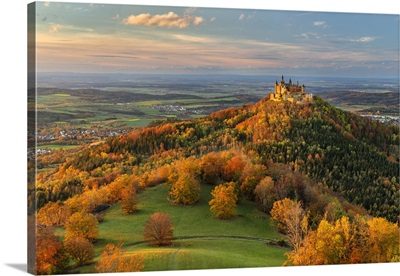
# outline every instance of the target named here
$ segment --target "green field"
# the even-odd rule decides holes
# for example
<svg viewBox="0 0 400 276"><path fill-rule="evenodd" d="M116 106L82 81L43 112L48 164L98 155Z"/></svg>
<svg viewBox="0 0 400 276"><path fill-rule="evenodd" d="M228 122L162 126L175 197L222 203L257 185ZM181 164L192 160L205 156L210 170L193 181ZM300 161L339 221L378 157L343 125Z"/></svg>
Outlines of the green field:
<svg viewBox="0 0 400 276"><path fill-rule="evenodd" d="M162 88L157 89L143 88L118 88L109 87L103 90L87 90L53 89L45 88L38 93L36 105L38 114L39 130L51 128L55 125L62 126L68 123L74 128L80 128L89 129L93 127L106 129L143 127L156 120L165 120L169 118L188 119L198 118L200 114L208 114L216 110L222 109L228 106L241 106L249 101L232 95L233 91L226 88L204 93L196 90L188 91L175 90L171 93ZM175 110L167 106L180 106Z"/></svg>
<svg viewBox="0 0 400 276"><path fill-rule="evenodd" d="M37 149L46 149L53 150L62 149L60 148L65 149L73 149L79 147L78 145L70 145L54 144L46 144L48 145L37 146Z"/></svg>
<svg viewBox="0 0 400 276"><path fill-rule="evenodd" d="M288 249L267 245L268 241L281 239L283 236L277 233L274 227L270 225L269 218L266 214L258 211L253 203L243 199L237 206L237 214L234 218L227 220L216 219L209 210L208 202L211 198L210 193L213 187L208 185L202 185L201 200L196 205L188 207L180 206L171 206L167 200L168 187L164 185L159 185L139 193L139 209L137 213L130 215L123 215L118 204L113 206L106 212L105 220L99 224L99 237L95 243L96 259L98 260L100 253L108 243L124 243L124 250L129 254L139 254L145 258L145 270L170 270L193 269L220 268L281 266L286 259L284 254ZM173 245L166 247L148 247L143 242L143 231L146 220L152 214L158 211L167 212L171 217L174 224L174 240ZM80 268L80 272L92 272L94 265ZM64 231L58 228L58 234L62 236Z"/></svg>

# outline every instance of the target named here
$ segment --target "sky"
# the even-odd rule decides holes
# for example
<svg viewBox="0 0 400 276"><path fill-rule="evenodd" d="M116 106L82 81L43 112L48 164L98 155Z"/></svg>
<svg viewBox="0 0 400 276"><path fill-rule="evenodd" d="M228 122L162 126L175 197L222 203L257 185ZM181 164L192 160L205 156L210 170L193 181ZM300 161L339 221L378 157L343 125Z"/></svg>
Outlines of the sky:
<svg viewBox="0 0 400 276"><path fill-rule="evenodd" d="M166 74L276 74L312 76L372 77L399 77L399 15L321 12L257 10L244 9L172 7L76 3L36 2L36 18L37 72L115 73Z"/></svg>

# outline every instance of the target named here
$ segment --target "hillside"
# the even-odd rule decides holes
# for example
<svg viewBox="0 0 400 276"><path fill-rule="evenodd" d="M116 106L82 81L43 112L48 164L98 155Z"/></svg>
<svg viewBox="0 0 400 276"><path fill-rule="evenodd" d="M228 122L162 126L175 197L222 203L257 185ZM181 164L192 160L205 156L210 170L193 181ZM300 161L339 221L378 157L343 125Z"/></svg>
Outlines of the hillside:
<svg viewBox="0 0 400 276"><path fill-rule="evenodd" d="M131 173L133 165L139 171L160 166L181 158L191 156L200 157L211 152L232 149L243 151L260 159L262 165L270 162L288 164L293 170L301 172L323 185L340 194L349 201L366 208L371 215L384 217L395 222L399 213L399 157L398 153L399 135L399 127L381 124L335 108L319 98L315 98L313 103L302 105L294 105L288 102L274 102L264 99L253 105L247 105L240 108L231 108L214 113L207 117L195 120L163 124L134 131L128 134L109 139L102 144L84 148L68 159L53 173L58 175L56 179L51 173L40 176L44 183L39 183L38 192L39 207L47 201L62 200L83 191L85 185L91 178L96 179L106 171L117 173ZM68 171L81 173L81 178L68 176Z"/></svg>
<svg viewBox="0 0 400 276"><path fill-rule="evenodd" d="M66 266L56 265L59 272L93 272L106 245L124 243L123 249L130 255L143 257L146 269L180 269L267 266L282 264L284 252L292 248L285 263L302 264L381 262L398 260L398 224L388 222L397 222L399 211L399 126L383 124L337 109L316 96L311 102L296 104L285 101L271 101L266 98L254 104L222 110L200 119L155 124L93 144L68 150L60 149L39 157L37 165L42 169L37 176L36 187L29 186L28 207L32 214L38 205L38 231L50 239L68 241L67 226L75 217L85 216L99 223L97 240L92 244L94 261L87 266L78 264ZM173 218L175 240L172 245L158 249L144 245L143 228L152 212L163 211ZM334 229L342 236L343 248L326 253L319 251L313 243L319 240L320 232ZM302 239L295 244L283 225L285 210L298 210L298 219L289 219L287 223L297 223L294 229L299 229L301 215ZM378 241L369 236L377 235L388 240L383 252L369 253ZM350 223L357 240L346 244L346 226ZM241 258L240 247L250 249L251 257ZM332 260L329 256L343 250L348 253ZM58 238L48 233L53 228L41 226L56 226ZM222 257L211 261L207 258L208 254ZM300 253L306 247L311 245L309 254ZM319 260L312 257L314 252L320 255ZM244 263L234 263L236 258L242 259ZM277 222L276 228L271 225L272 221ZM213 209L218 202L220 209ZM328 233L323 237L334 237ZM288 234L281 240L282 233Z"/></svg>

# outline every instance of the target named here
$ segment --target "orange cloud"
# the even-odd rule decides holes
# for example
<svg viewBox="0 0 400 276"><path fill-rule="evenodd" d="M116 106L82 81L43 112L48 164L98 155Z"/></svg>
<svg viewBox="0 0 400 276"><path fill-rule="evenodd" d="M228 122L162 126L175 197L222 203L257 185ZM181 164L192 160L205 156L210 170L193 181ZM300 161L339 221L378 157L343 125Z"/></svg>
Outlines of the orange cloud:
<svg viewBox="0 0 400 276"><path fill-rule="evenodd" d="M197 26L205 20L201 17L197 17L185 15L186 16L180 16L172 12L167 13L169 14L161 14L153 15L146 13L147 14L132 15L122 21L126 25L136 25L153 26L173 28L178 28L182 29L187 27L192 24Z"/></svg>

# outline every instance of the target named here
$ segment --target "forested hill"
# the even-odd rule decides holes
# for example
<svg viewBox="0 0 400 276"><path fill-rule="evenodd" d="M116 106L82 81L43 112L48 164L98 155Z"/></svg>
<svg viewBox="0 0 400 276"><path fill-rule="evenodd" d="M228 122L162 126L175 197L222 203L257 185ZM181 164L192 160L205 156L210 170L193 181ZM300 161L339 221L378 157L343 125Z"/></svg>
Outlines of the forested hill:
<svg viewBox="0 0 400 276"><path fill-rule="evenodd" d="M399 212L399 127L386 125L337 109L316 96L312 102L298 105L287 102L275 102L263 99L257 103L237 108L231 108L216 112L207 117L195 120L161 124L136 130L128 134L110 139L100 145L87 147L66 160L54 173L61 178L67 174L68 170L79 174L80 178L73 178L65 189L59 188L57 194L46 190L51 184L39 185L39 205L43 205L44 201L64 199L82 191L89 178L103 176L106 171L120 174L131 173L134 166L149 171L179 159L192 156L199 158L211 152L219 152L232 149L243 152L264 166L273 163L284 163L289 165L294 171L298 171L338 193L351 202L364 207L374 216L384 217L393 222L397 221ZM51 175L43 176L43 182L51 182Z"/></svg>

